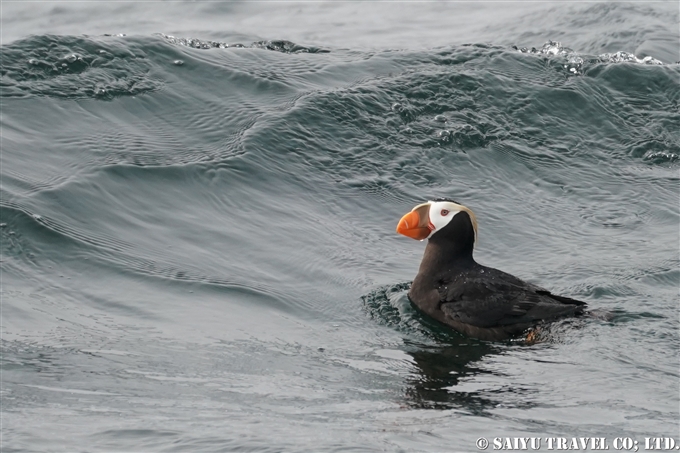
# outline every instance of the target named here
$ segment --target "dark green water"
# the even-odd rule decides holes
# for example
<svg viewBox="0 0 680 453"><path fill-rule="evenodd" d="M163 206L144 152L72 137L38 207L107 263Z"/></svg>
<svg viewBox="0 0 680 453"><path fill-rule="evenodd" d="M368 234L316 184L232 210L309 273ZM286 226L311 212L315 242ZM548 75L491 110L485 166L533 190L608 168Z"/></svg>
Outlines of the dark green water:
<svg viewBox="0 0 680 453"><path fill-rule="evenodd" d="M96 15L92 4L3 4L0 230L2 241L2 451L476 451L475 439L512 436L606 437L611 448L615 437L680 437L678 351L680 92L677 4L403 4L390 9L376 4L200 4L104 4ZM401 215L432 196L452 197L473 209L481 223L476 259L612 314L611 319L580 319L554 323L547 341L532 346L471 340L440 328L413 311L405 292L416 273L425 244L400 237L393 231Z"/></svg>

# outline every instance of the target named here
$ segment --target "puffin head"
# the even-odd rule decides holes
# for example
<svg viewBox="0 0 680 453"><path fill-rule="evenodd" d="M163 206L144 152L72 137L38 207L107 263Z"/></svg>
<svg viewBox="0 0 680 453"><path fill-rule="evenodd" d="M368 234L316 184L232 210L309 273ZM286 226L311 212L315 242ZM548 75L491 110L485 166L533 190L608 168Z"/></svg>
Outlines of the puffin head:
<svg viewBox="0 0 680 453"><path fill-rule="evenodd" d="M473 233L470 238L474 246L477 236L477 221L473 211L451 199L437 198L415 207L408 213L401 218L396 229L397 233L419 240L429 239L443 231L450 231L453 236L458 236ZM453 239L463 239L454 237Z"/></svg>

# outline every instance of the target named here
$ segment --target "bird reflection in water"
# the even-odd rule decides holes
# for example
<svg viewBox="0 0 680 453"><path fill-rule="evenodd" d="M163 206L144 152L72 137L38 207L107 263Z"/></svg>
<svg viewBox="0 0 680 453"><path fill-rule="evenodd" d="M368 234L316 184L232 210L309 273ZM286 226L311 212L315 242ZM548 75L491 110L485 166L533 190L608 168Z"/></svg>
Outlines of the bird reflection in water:
<svg viewBox="0 0 680 453"><path fill-rule="evenodd" d="M404 334L404 350L412 359L412 371L406 381L402 395L404 399L403 403L406 407L436 409L458 409L474 414L485 414L491 409L507 403L506 392L521 393L523 389L510 386L503 386L492 390L476 388L470 382L486 375L490 380L499 372L490 370L482 365L483 359L504 353L507 349L529 344L523 339L500 342L489 342L467 337L439 324L416 310L408 299L407 292L410 286L409 282L379 288L363 297L364 307L370 316L375 320L396 329Z"/></svg>
<svg viewBox="0 0 680 453"><path fill-rule="evenodd" d="M477 391L460 391L456 388L462 380L482 374L487 374L492 372L476 366L484 356L498 354L498 349L494 345L462 337L446 344L434 345L406 344L408 354L412 357L415 368L412 377L408 379L404 394L407 405L414 408L464 409L472 413L478 414L498 405L499 401L493 401Z"/></svg>
<svg viewBox="0 0 680 453"><path fill-rule="evenodd" d="M458 409L476 415L488 415L489 410L500 407L530 408L534 406L534 399L529 394L536 391L517 384L489 364L494 356L502 356L517 348L538 346L542 347L560 342L585 324L582 319L566 319L556 322L540 325L534 330L529 331L529 335L502 342L490 342L466 337L434 322L427 317L415 312L413 317L429 332L431 341L425 342L404 339L405 352L412 357L413 371L406 383L404 391L404 403L407 407L437 409Z"/></svg>

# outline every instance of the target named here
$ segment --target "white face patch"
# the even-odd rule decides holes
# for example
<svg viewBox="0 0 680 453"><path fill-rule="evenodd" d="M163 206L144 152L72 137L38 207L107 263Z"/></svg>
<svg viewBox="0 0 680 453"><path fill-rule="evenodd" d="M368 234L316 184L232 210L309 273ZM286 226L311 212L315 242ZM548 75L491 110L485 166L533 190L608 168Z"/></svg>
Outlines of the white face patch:
<svg viewBox="0 0 680 453"><path fill-rule="evenodd" d="M443 228L452 220L454 216L463 211L467 212L470 216L475 234L475 243L477 236L477 225L476 218L470 209L462 205L447 201L429 201L430 208L429 211L429 218L430 224L434 226L434 228L428 237L429 238L436 232Z"/></svg>

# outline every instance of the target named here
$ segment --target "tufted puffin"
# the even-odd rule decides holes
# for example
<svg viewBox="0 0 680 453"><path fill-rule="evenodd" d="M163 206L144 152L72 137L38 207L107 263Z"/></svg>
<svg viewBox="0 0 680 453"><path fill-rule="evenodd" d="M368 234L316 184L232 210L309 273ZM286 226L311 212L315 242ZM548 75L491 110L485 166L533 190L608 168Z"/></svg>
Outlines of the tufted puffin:
<svg viewBox="0 0 680 453"><path fill-rule="evenodd" d="M507 273L478 264L473 257L473 250L477 235L477 221L473 211L451 199L438 198L417 206L400 219L396 231L401 234L419 240L429 239L420 267L408 294L409 298L421 311L440 322L468 336L484 340L504 340L522 333L542 321L548 321L563 317L583 314L586 303L571 298L555 295L547 290L524 281Z"/></svg>

